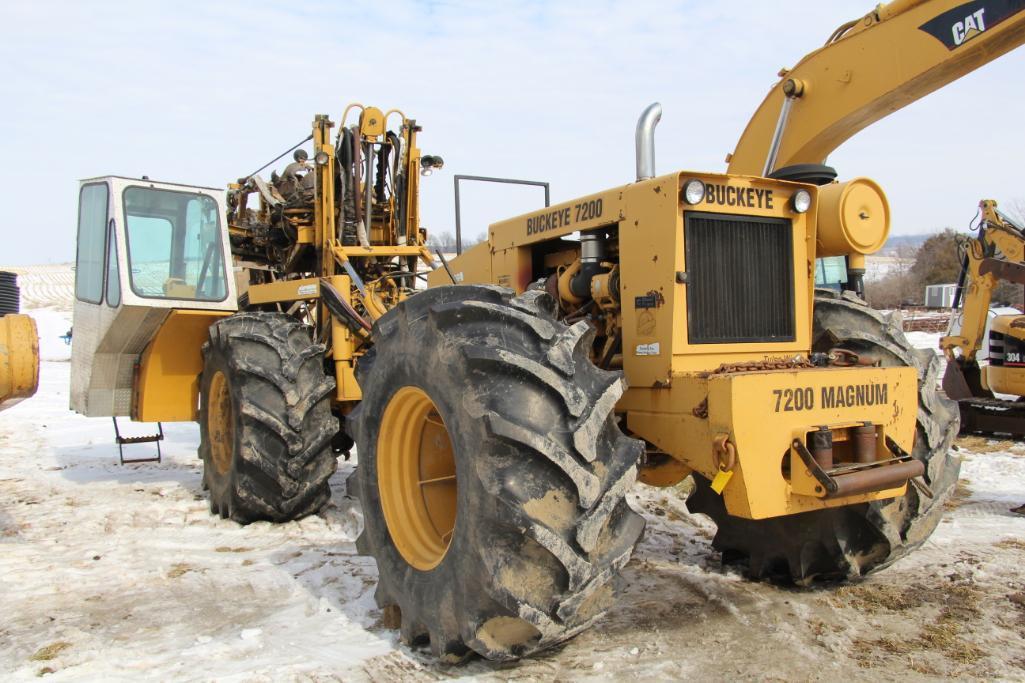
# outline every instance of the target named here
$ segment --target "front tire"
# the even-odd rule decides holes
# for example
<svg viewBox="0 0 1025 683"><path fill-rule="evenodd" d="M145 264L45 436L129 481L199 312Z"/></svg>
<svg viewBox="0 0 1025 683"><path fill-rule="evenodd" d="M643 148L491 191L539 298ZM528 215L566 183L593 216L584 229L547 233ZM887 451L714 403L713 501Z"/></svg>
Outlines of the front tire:
<svg viewBox="0 0 1025 683"><path fill-rule="evenodd" d="M884 568L918 548L934 532L959 475L960 462L950 451L959 427L958 406L937 391L939 360L935 352L913 348L904 335L898 319L873 310L857 298L819 290L814 306L814 350L826 352L838 347L878 358L883 366L912 366L918 371L919 402L913 456L926 464L925 479L935 496L929 499L909 484L903 497L762 520L747 520L728 515L722 497L711 490L709 480L694 474L696 488L687 501L689 511L708 515L718 525L712 546L722 553L724 563L741 565L750 578L790 581L806 585L818 580L853 579Z"/></svg>
<svg viewBox="0 0 1025 683"><path fill-rule="evenodd" d="M330 499L328 480L338 466L330 444L338 429L338 420L331 414L330 401L336 382L325 374L323 366L324 345L314 344L307 329L292 317L275 313L239 313L219 320L210 327L209 339L202 348L204 366L200 381L200 456L204 463L203 486L208 490L211 512L243 524L258 521L287 522L318 512Z"/></svg>
<svg viewBox="0 0 1025 683"><path fill-rule="evenodd" d="M377 559L379 574L376 601L400 628L405 643L429 641L435 656L456 662L474 652L493 660L514 660L560 643L594 623L613 602L613 581L630 556L645 524L624 498L635 479L642 444L623 435L611 414L624 386L620 374L598 370L587 357L593 334L584 322L568 327L555 320L552 298L540 291L516 297L502 288L458 285L427 290L404 301L376 322L374 346L356 368L364 399L351 417L359 461L348 490L361 501L365 524L356 549Z"/></svg>

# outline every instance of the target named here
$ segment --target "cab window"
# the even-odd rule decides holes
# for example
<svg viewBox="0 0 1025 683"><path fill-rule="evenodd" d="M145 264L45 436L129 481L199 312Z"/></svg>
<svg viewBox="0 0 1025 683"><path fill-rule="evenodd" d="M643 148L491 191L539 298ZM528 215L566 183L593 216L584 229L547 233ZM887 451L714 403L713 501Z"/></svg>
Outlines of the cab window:
<svg viewBox="0 0 1025 683"><path fill-rule="evenodd" d="M213 198L202 194L141 187L128 187L123 194L129 267L130 287L136 295L148 298L206 301L223 301L227 295L225 267L222 249L220 218L217 203Z"/></svg>
<svg viewBox="0 0 1025 683"><path fill-rule="evenodd" d="M844 256L826 257L817 259L816 266L815 287L834 289L838 291L843 289L843 285L848 281L847 275L846 260Z"/></svg>
<svg viewBox="0 0 1025 683"><path fill-rule="evenodd" d="M106 301L108 305L115 308L120 305L121 300L120 279L118 269L117 241L116 240L115 223L113 219L109 222L107 250Z"/></svg>
<svg viewBox="0 0 1025 683"><path fill-rule="evenodd" d="M77 245L75 286L76 296L81 301L97 304L101 302L103 293L105 244L107 224L108 200L107 184L103 183L91 183L83 186L80 191Z"/></svg>

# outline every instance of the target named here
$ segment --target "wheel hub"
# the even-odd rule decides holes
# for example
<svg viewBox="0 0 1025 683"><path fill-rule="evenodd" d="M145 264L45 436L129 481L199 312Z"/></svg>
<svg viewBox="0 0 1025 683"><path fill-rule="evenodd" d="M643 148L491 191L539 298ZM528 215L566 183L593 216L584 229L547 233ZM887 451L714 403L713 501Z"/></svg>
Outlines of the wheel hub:
<svg viewBox="0 0 1025 683"><path fill-rule="evenodd" d="M210 451L213 464L217 472L222 475L226 474L230 469L233 456L234 432L233 410L226 375L218 370L211 381L208 396L207 430L210 441Z"/></svg>
<svg viewBox="0 0 1025 683"><path fill-rule="evenodd" d="M430 570L439 564L444 557L451 541L456 520L457 500L456 470L451 441L446 427L435 405L423 390L408 385L398 390L386 406L381 424L377 447L378 486L385 520L392 540L402 556L410 565L422 571Z"/></svg>

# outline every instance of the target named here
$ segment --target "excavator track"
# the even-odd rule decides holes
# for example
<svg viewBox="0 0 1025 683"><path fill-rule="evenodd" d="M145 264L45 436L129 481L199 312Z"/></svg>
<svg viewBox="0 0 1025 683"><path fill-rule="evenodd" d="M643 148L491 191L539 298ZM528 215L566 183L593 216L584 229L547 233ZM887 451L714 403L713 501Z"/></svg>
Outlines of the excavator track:
<svg viewBox="0 0 1025 683"><path fill-rule="evenodd" d="M1025 402L998 399L994 398L970 398L958 400L958 404L961 416L961 432L967 434L977 433L982 434L1006 433L1016 438L1025 437Z"/></svg>

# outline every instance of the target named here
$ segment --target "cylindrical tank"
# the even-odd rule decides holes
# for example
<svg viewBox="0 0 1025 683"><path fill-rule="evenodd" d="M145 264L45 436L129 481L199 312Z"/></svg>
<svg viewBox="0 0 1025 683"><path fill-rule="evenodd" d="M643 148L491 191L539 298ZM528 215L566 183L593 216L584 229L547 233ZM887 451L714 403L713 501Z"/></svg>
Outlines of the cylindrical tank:
<svg viewBox="0 0 1025 683"><path fill-rule="evenodd" d="M876 253L885 243L890 229L890 209L885 195L878 184L867 178L855 178L846 182L827 185L819 189L817 237L817 257Z"/></svg>

